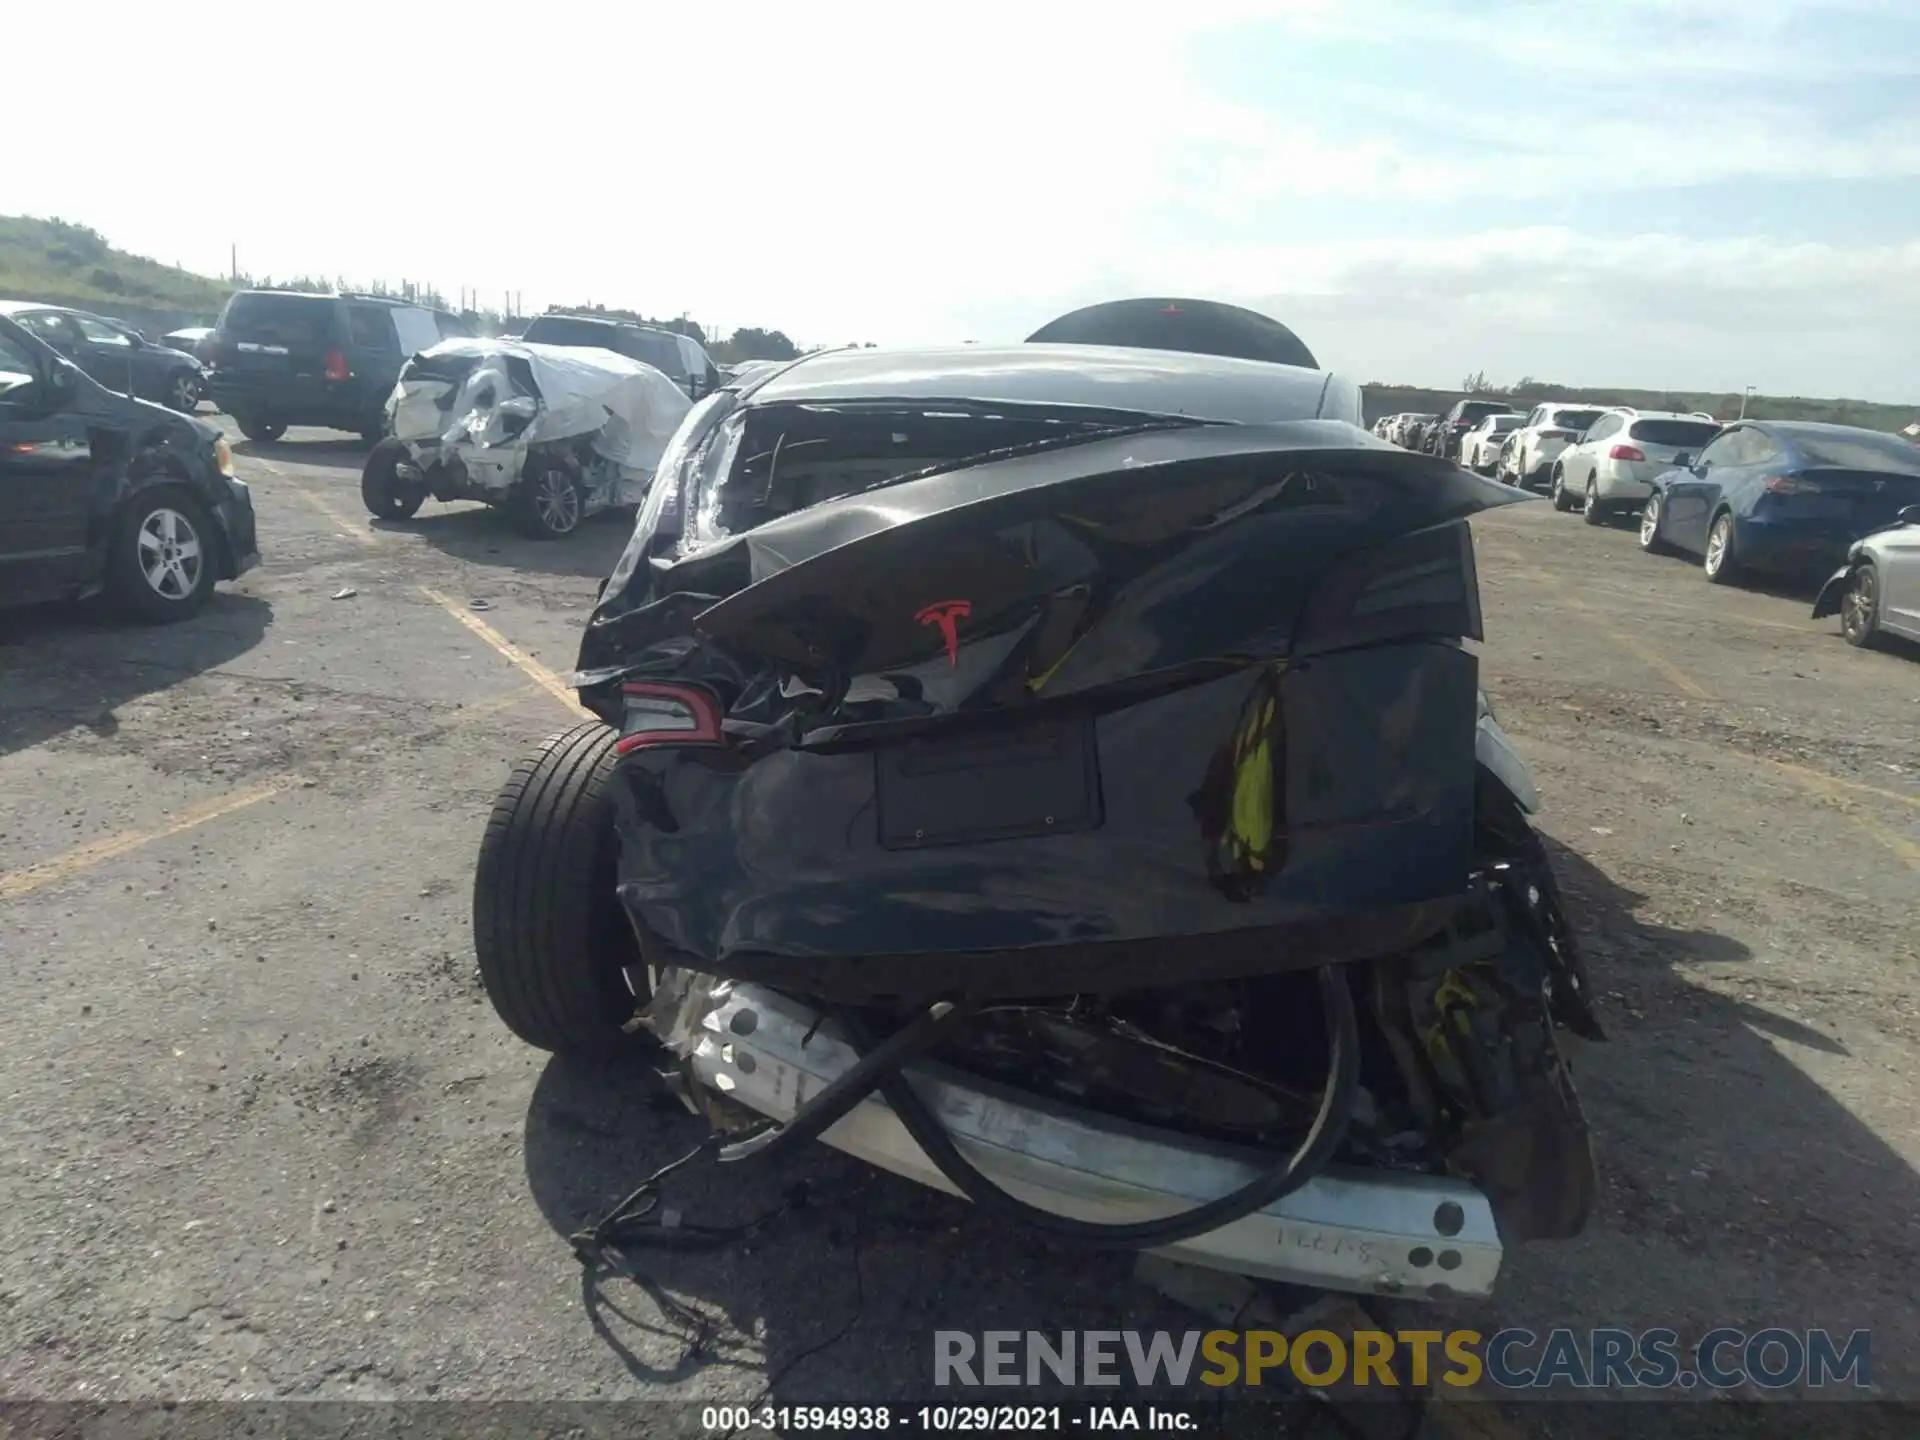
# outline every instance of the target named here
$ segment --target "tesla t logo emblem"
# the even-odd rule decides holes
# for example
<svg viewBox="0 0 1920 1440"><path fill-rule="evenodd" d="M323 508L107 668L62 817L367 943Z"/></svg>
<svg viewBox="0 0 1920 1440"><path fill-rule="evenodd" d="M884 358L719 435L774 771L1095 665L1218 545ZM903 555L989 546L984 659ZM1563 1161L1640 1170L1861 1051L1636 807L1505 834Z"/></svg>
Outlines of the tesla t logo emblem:
<svg viewBox="0 0 1920 1440"><path fill-rule="evenodd" d="M916 613L915 619L922 625L937 626L940 630L951 665L957 669L958 636L957 627L959 621L971 616L971 602L966 600L948 600L929 604Z"/></svg>

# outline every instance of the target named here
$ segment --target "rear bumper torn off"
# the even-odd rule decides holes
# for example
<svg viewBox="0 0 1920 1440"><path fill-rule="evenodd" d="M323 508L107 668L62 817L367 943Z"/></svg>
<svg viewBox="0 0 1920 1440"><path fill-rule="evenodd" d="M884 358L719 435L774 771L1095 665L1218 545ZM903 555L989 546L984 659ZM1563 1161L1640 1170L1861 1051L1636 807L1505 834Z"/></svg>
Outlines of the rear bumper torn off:
<svg viewBox="0 0 1920 1440"><path fill-rule="evenodd" d="M1188 1264L1309 1287L1420 1298L1490 1295L1503 1253L1488 1199L1464 1180L1411 1173L1334 1168L1264 1210L1157 1252ZM1138 1221L1184 1210L1235 1190L1252 1179L1260 1166L1244 1151L1069 1108L929 1063L905 1071L974 1166L1019 1199L1077 1218L1106 1223ZM666 970L659 975L647 1021L704 1087L760 1115L782 1121L855 1062L855 1052L805 1004L758 985L732 984L690 971ZM954 1190L880 1098L871 1096L825 1134L826 1143L860 1160L951 1194Z"/></svg>

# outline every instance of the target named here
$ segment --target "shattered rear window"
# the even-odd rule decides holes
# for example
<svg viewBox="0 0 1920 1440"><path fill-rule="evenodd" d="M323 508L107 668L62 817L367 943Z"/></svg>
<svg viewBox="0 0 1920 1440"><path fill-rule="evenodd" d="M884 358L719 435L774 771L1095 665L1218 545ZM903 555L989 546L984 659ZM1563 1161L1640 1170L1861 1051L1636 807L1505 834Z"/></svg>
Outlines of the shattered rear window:
<svg viewBox="0 0 1920 1440"><path fill-rule="evenodd" d="M733 420L711 446L702 469L689 539L697 546L742 533L798 510L880 488L937 468L983 460L1008 450L1093 439L1130 429L1144 429L1182 422L1138 412L1116 412L1080 407L930 402L873 402L848 405L790 404L751 409Z"/></svg>

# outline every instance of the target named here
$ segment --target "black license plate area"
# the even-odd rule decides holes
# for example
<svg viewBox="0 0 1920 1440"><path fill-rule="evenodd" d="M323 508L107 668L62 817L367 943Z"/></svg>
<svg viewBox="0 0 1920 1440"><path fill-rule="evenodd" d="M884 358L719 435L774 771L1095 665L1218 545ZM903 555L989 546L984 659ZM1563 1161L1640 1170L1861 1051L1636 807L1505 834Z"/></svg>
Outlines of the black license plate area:
<svg viewBox="0 0 1920 1440"><path fill-rule="evenodd" d="M895 850L996 841L1090 829L1101 823L1102 811L1097 759L1091 716L1071 716L955 735L916 738L885 745L875 753L877 810L882 848Z"/></svg>

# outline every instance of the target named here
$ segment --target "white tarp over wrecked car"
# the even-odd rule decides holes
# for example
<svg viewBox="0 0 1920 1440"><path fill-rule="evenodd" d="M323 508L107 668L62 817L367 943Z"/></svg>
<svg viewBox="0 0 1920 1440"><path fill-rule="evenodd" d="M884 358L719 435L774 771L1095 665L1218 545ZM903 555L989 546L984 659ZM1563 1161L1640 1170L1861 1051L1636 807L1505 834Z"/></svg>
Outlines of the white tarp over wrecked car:
<svg viewBox="0 0 1920 1440"><path fill-rule="evenodd" d="M519 476L531 448L568 441L583 442L593 457L597 483L591 486L589 508L638 502L691 402L662 371L607 350L458 337L441 342L412 357L387 403L391 430L421 463L460 461L472 482L484 489L508 489Z"/></svg>

